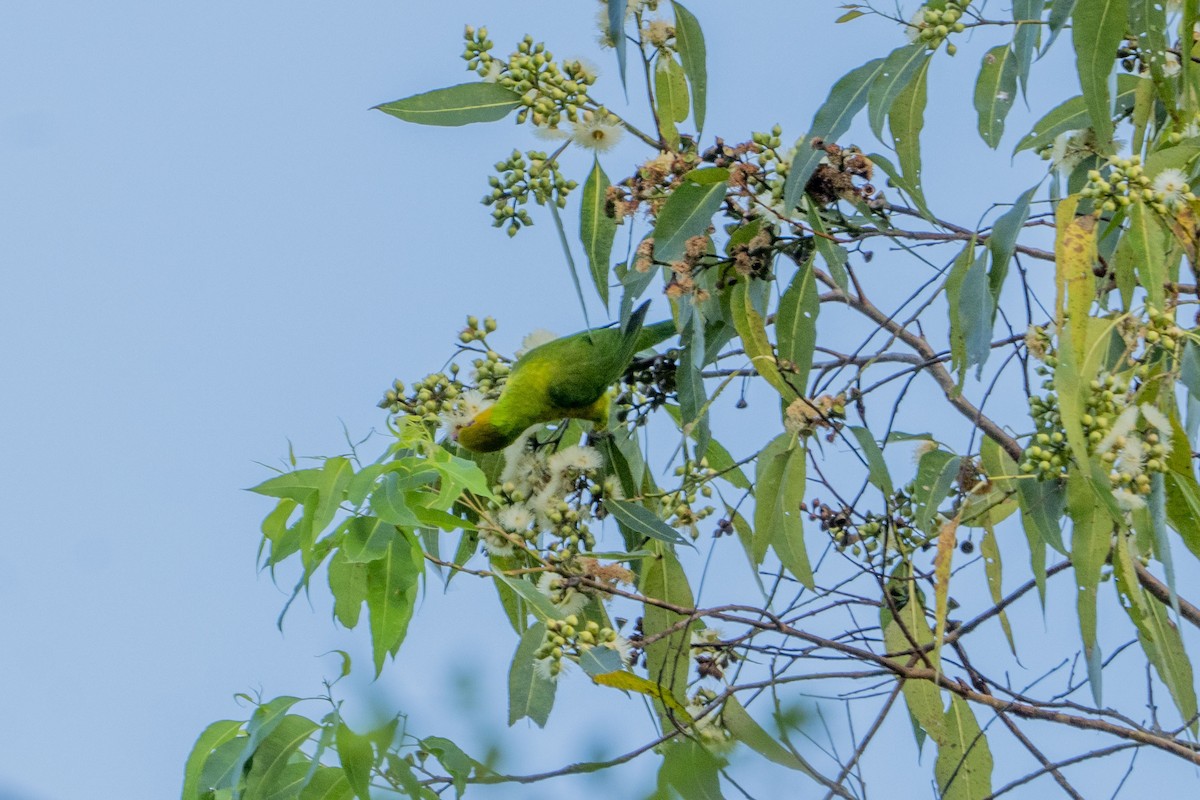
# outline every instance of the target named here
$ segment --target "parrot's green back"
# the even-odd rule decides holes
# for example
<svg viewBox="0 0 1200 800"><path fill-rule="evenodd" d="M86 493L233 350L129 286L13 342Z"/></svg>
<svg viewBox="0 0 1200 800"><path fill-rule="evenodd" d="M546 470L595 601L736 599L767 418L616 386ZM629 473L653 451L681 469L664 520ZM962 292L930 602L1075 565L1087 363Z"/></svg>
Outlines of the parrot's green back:
<svg viewBox="0 0 1200 800"><path fill-rule="evenodd" d="M463 428L459 435L459 442L474 450L495 450L506 446L532 425L569 417L591 420L599 425L607 423L610 387L621 377L636 353L660 343L676 333L674 323L669 320L647 326L643 324L649 303L645 303L636 310L623 328L605 328L586 331L553 340L529 351L515 363L500 397L492 407L479 415L476 423Z"/></svg>

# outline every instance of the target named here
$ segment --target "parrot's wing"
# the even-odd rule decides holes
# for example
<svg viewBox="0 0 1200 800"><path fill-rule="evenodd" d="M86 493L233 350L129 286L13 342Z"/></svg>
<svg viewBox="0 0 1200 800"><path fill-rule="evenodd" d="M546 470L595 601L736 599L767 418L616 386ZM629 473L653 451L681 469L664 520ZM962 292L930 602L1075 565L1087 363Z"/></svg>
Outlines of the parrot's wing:
<svg viewBox="0 0 1200 800"><path fill-rule="evenodd" d="M649 306L648 301L634 311L624 329L620 331L610 329L585 332L543 346L547 358L553 357L558 364L548 385L548 398L559 408L584 408L596 402L621 375L637 351L639 335Z"/></svg>

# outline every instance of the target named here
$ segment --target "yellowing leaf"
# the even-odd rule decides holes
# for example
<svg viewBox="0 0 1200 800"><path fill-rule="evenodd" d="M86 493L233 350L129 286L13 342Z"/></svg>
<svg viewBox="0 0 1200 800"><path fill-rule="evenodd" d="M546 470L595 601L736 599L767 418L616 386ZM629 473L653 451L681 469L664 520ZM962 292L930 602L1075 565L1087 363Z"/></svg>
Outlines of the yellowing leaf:
<svg viewBox="0 0 1200 800"><path fill-rule="evenodd" d="M689 725L693 724L694 720L681 702L674 697L670 690L657 683L627 671L619 670L594 676L593 681L598 684L623 690L636 692L653 698L661 702L671 710L679 722Z"/></svg>
<svg viewBox="0 0 1200 800"><path fill-rule="evenodd" d="M1078 363L1082 363L1087 339L1086 319L1095 295L1095 281L1092 269L1097 257L1096 234L1096 218L1092 216L1075 217L1074 212L1079 199L1073 196L1062 201L1056 212L1056 278L1057 294L1056 315L1060 333L1067 320L1071 320L1071 345Z"/></svg>
<svg viewBox="0 0 1200 800"><path fill-rule="evenodd" d="M934 640L939 651L943 642L948 608L949 584L953 554L957 546L957 532L960 517L956 516L942 525L939 532L934 563L935 589L935 625Z"/></svg>

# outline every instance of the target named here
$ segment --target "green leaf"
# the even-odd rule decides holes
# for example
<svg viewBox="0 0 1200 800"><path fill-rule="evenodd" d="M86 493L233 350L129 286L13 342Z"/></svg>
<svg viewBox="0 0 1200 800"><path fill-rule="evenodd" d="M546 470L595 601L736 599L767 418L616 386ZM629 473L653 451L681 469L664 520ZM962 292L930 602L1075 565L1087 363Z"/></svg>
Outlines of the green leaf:
<svg viewBox="0 0 1200 800"><path fill-rule="evenodd" d="M580 233L595 288L603 304L607 307L609 295L608 277L612 247L618 223L606 212L606 199L610 181L596 158L583 188L582 197Z"/></svg>
<svg viewBox="0 0 1200 800"><path fill-rule="evenodd" d="M894 494L894 486L881 449L870 431L860 426L849 426L849 430L855 436L861 447L861 454L868 465L868 478L871 484L877 487L885 495L889 496Z"/></svg>
<svg viewBox="0 0 1200 800"><path fill-rule="evenodd" d="M367 605L369 611L374 663L376 676L381 673L386 654L395 655L406 634L413 612L418 592L418 579L423 573L424 560L418 543L411 533L404 532L390 542L384 557L367 564Z"/></svg>
<svg viewBox="0 0 1200 800"><path fill-rule="evenodd" d="M1125 34L1128 15L1128 0L1089 0L1076 4L1072 16L1072 37L1082 92L1092 127L1103 152L1110 152L1113 133L1113 111L1109 83L1115 63L1115 53Z"/></svg>
<svg viewBox="0 0 1200 800"><path fill-rule="evenodd" d="M721 712L721 719L726 729L738 740L745 744L765 758L773 762L815 778L817 773L800 755L787 748L774 738L752 718L735 696L731 695L726 701Z"/></svg>
<svg viewBox="0 0 1200 800"><path fill-rule="evenodd" d="M1167 62L1167 24L1166 7L1162 0L1129 0L1129 29L1137 38L1141 52L1142 63L1148 64L1151 77L1168 109L1173 112L1175 103L1174 92L1169 89L1165 79L1164 68Z"/></svg>
<svg viewBox="0 0 1200 800"><path fill-rule="evenodd" d="M706 45L700 25L694 15L679 3L672 0L675 19L675 42L691 92L694 121L698 132L703 130L706 113L706 96L707 84L706 61Z"/></svg>
<svg viewBox="0 0 1200 800"><path fill-rule="evenodd" d="M944 285L949 313L949 334L952 371L959 375L958 383L961 389L969 363L966 343L967 333L965 323L971 323L970 319L964 320L960 311L962 287L968 274L975 262L975 242L973 238L967 244L952 265Z"/></svg>
<svg viewBox="0 0 1200 800"><path fill-rule="evenodd" d="M322 469L316 468L311 468L286 473L270 479L248 490L263 495L280 498L287 498L302 503L316 492L322 481Z"/></svg>
<svg viewBox="0 0 1200 800"><path fill-rule="evenodd" d="M699 743L690 739L672 742L664 746L660 780L664 780L678 792L679 796L688 800L724 800L720 788L719 770L725 763Z"/></svg>
<svg viewBox="0 0 1200 800"><path fill-rule="evenodd" d="M988 743L970 707L964 699L954 694L949 709L945 712L944 740L939 742L935 772L942 800L980 800L991 795L993 760Z"/></svg>
<svg viewBox="0 0 1200 800"><path fill-rule="evenodd" d="M670 610L646 603L643 607L643 633L649 639L674 628L670 634L654 640L645 647L646 665L650 680L659 685L680 703L686 705L687 682L691 660L691 631L695 623L674 627L687 619ZM684 570L671 550L666 545L651 543L649 549L657 551L657 557L645 561L638 588L643 595L686 609L693 608L693 596ZM666 730L672 727L670 711L656 700L655 705Z"/></svg>
<svg viewBox="0 0 1200 800"><path fill-rule="evenodd" d="M940 449L935 449L923 454L918 463L918 469L914 484L912 499L915 510L914 523L921 530L930 534L936 533L940 526L935 521L940 504L948 495L952 484L957 477L962 458Z"/></svg>
<svg viewBox="0 0 1200 800"><path fill-rule="evenodd" d="M1018 79L1021 85L1023 94L1027 89L1028 80L1032 59L1041 25L1041 17L1045 0L1013 0L1012 7L1013 20L1018 23L1011 47L1015 57L1015 65Z"/></svg>
<svg viewBox="0 0 1200 800"><path fill-rule="evenodd" d="M183 800L199 800L210 787L201 782L201 777L210 755L219 747L235 740L242 728L243 722L236 720L222 720L209 724L197 739L186 761L182 796Z"/></svg>
<svg viewBox="0 0 1200 800"><path fill-rule="evenodd" d="M344 771L340 768L321 766L316 770L307 786L301 791L298 800L349 800L354 796L354 792Z"/></svg>
<svg viewBox="0 0 1200 800"><path fill-rule="evenodd" d="M1062 103L1043 116L1033 127L1030 133L1017 143L1013 154L1029 149L1037 150L1052 144L1057 136L1066 132L1088 128L1091 124L1087 103L1082 96L1076 96ZM1117 78L1116 114L1122 114L1133 107L1137 87L1142 83L1141 79L1135 75L1119 74Z"/></svg>
<svg viewBox="0 0 1200 800"><path fill-rule="evenodd" d="M1002 590L1002 565L1000 549L990 525L988 525L981 541L980 553L984 560L986 578L990 595L995 606L999 608L1003 597ZM1011 627L1006 612L1001 610L998 616L1011 651L1016 655L1016 649Z"/></svg>
<svg viewBox="0 0 1200 800"><path fill-rule="evenodd" d="M616 520L631 530L650 538L669 543L690 544L674 529L653 513L638 503L606 497L603 504Z"/></svg>
<svg viewBox="0 0 1200 800"><path fill-rule="evenodd" d="M582 286L563 222L556 203L552 202L547 204L551 214L568 269L584 319L586 327L591 327L588 317L587 303L584 298Z"/></svg>
<svg viewBox="0 0 1200 800"><path fill-rule="evenodd" d="M580 656L579 663L584 672L593 678L600 675L621 671L625 665L620 653L606 646L602 645L586 649Z"/></svg>
<svg viewBox="0 0 1200 800"><path fill-rule="evenodd" d="M1005 120L1014 102L1017 89L1017 69L1016 58L1008 45L998 45L985 53L975 88L974 104L978 117L978 132L985 142L994 149L998 146L1003 133Z"/></svg>
<svg viewBox="0 0 1200 800"><path fill-rule="evenodd" d="M1041 49L1041 54L1044 55L1070 18L1077 0L1051 0L1048 18L1048 29L1050 34Z"/></svg>
<svg viewBox="0 0 1200 800"><path fill-rule="evenodd" d="M1102 688L1100 667L1101 659L1097 635L1097 589L1103 565L1109 554L1113 525L1108 513L1096 500L1100 492L1112 493L1109 480L1102 470L1096 470L1097 475L1072 467L1067 478L1067 510L1072 522L1071 551L1070 555L1078 587L1077 608L1092 694L1097 704L1101 704Z"/></svg>
<svg viewBox="0 0 1200 800"><path fill-rule="evenodd" d="M370 736L357 734L341 721L337 724L336 743L339 761L349 784L359 800L371 800L370 791L370 776L376 762Z"/></svg>
<svg viewBox="0 0 1200 800"><path fill-rule="evenodd" d="M528 628L521 637L509 671L509 701L508 722L510 726L524 718L529 718L539 727L545 727L554 702L557 682L539 674L534 665L534 654L541 647L545 634L545 623L538 622Z"/></svg>
<svg viewBox="0 0 1200 800"><path fill-rule="evenodd" d="M565 615L560 608L554 605L547 596L537 589L534 584L524 579L496 574L495 577L498 583L510 589L530 607L529 611L537 616L542 620L551 619L562 619Z"/></svg>
<svg viewBox="0 0 1200 800"><path fill-rule="evenodd" d="M699 184L685 177L685 181L668 197L659 214L654 231L654 257L657 261L668 263L679 260L684 254L684 247L688 239L706 233L713 216L720 207L725 195L727 186L724 181ZM700 176L706 180L712 174Z"/></svg>
<svg viewBox="0 0 1200 800"><path fill-rule="evenodd" d="M705 330L700 308L687 303L678 305L683 328L680 339L684 347L676 367L676 386L683 430L696 441L696 451L701 453L707 450L710 437L707 393L701 372L706 359Z"/></svg>
<svg viewBox="0 0 1200 800"><path fill-rule="evenodd" d="M780 506L777 502L791 451L795 446L796 437L788 432L777 436L760 451L756 460L754 527L756 534L752 547L753 566L761 565L772 538L772 531L779 526L778 515Z"/></svg>
<svg viewBox="0 0 1200 800"><path fill-rule="evenodd" d="M327 573L329 585L334 598L334 615L340 624L349 629L356 627L361 613L362 604L367 601L367 564L363 562L352 562L343 550L339 550L330 560Z"/></svg>
<svg viewBox="0 0 1200 800"><path fill-rule="evenodd" d="M730 293L730 305L734 326L742 342L743 348L755 369L787 402L802 395L803 387L793 388L780 372L772 344L767 336L765 322L760 312L755 308L750 289L750 278L737 281Z"/></svg>
<svg viewBox="0 0 1200 800"><path fill-rule="evenodd" d="M465 790L467 779L472 771L479 763L469 756L457 745L449 739L442 737L426 737L421 743L423 747L435 756L451 777L456 791L456 796L461 798Z"/></svg>
<svg viewBox="0 0 1200 800"><path fill-rule="evenodd" d="M626 0L606 0L608 27L607 38L613 43L618 62L619 74L622 85L627 95L626 74L626 40L624 29L626 13L628 6Z"/></svg>
<svg viewBox="0 0 1200 800"><path fill-rule="evenodd" d="M1172 528L1179 534L1185 545L1194 556L1200 559L1200 487L1192 474L1171 470L1165 476L1167 518Z"/></svg>
<svg viewBox="0 0 1200 800"><path fill-rule="evenodd" d="M348 520L347 534L342 547L342 551L349 562L370 562L383 557L386 553L389 545L396 535L396 527L375 517L355 517Z"/></svg>
<svg viewBox="0 0 1200 800"><path fill-rule="evenodd" d="M816 322L819 311L818 292L810 259L798 271L780 299L775 324L779 365L780 370L791 372L789 383L802 391L806 386L816 342Z"/></svg>
<svg viewBox="0 0 1200 800"><path fill-rule="evenodd" d="M815 582L805 545L800 505L804 497L806 485L806 449L800 445L788 450L780 482L780 490L772 498L777 507L773 519L774 525L768 529L772 546L785 568L807 588L814 589Z"/></svg>
<svg viewBox="0 0 1200 800"><path fill-rule="evenodd" d="M878 57L850 71L834 84L827 99L815 115L806 137L799 145L795 156L789 168L784 191L784 206L789 209L796 207L809 179L825 154L823 150L811 147L812 140L816 138L834 142L846 132L854 116L866 105L869 89L883 69L884 59Z"/></svg>
<svg viewBox="0 0 1200 800"><path fill-rule="evenodd" d="M443 126L459 126L471 123L497 121L521 104L521 96L511 90L494 83L472 82L423 93L374 107L379 110L403 120L421 124Z"/></svg>
<svg viewBox="0 0 1200 800"><path fill-rule="evenodd" d="M318 726L316 722L298 715L286 715L271 735L264 739L254 754L246 781L246 790L242 797L246 800L272 800L290 796L294 797L302 787L308 770L306 764L301 764L300 776L286 773L290 759Z"/></svg>
<svg viewBox="0 0 1200 800"><path fill-rule="evenodd" d="M930 61L926 60L910 81L896 97L889 109L889 129L901 171L904 177L907 190L919 209L926 209L922 183L922 163L920 145L920 137L924 123L924 115L927 99L927 79Z"/></svg>
<svg viewBox="0 0 1200 800"><path fill-rule="evenodd" d="M1125 284L1128 288L1128 295L1122 290L1122 298L1125 308L1130 308L1133 301L1132 285L1134 277L1146 291L1148 305L1160 311L1164 310L1164 284L1167 279L1167 252L1171 244L1169 234L1157 214L1147 209L1143 203L1136 203L1128 208L1128 228L1118 245L1115 263L1118 285Z"/></svg>
<svg viewBox="0 0 1200 800"><path fill-rule="evenodd" d="M687 120L689 105L686 78L682 67L671 55L660 53L657 59L655 70L655 95L657 115L660 127L668 142L673 144L678 142L678 134L675 124Z"/></svg>
<svg viewBox="0 0 1200 800"><path fill-rule="evenodd" d="M897 608L898 616L893 616L886 602L881 609L881 623L887 653L898 654L890 658L897 664L927 666L940 671L940 661L936 649L925 652L923 657L910 652L916 646L924 648L933 643L933 633L928 624L920 594L909 578L900 585L894 573L887 590L893 598L898 594L905 594L909 600ZM945 720L940 690L933 682L921 680L905 680L902 686L902 693L911 716L917 726L937 741L943 740Z"/></svg>
<svg viewBox="0 0 1200 800"><path fill-rule="evenodd" d="M883 125L894 101L904 88L909 85L917 72L921 70L930 59L925 43L915 43L896 48L885 59L879 75L871 85L868 94L868 117L871 128L877 138L882 138Z"/></svg>
<svg viewBox="0 0 1200 800"><path fill-rule="evenodd" d="M961 325L965 323L964 339L966 356L964 370L976 366L976 380L981 378L982 368L990 356L991 348L992 322L997 304L991 293L986 267L987 253L981 253L974 260L964 276L956 306L951 313L958 316Z"/></svg>
<svg viewBox="0 0 1200 800"><path fill-rule="evenodd" d="M828 233L818 210L811 206L807 213L807 219L815 234L813 238L816 244L817 251L821 256L837 286L844 291L849 291L849 277L845 267L848 260L848 255L845 248L828 238Z"/></svg>
<svg viewBox="0 0 1200 800"><path fill-rule="evenodd" d="M993 307L991 315L994 321L995 310L1016 246L1018 238L1029 216L1031 199L1040 185L1027 190L1019 196L1011 208L996 220L988 237L986 243L991 256L991 262L988 278L988 285L993 301Z"/></svg>

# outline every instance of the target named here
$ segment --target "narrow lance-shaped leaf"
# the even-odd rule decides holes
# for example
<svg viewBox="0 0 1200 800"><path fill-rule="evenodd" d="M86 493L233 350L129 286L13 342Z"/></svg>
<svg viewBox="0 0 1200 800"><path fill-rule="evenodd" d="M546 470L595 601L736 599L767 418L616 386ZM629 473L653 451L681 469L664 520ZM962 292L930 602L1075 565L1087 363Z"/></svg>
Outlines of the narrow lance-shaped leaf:
<svg viewBox="0 0 1200 800"><path fill-rule="evenodd" d="M1125 33L1128 16L1128 0L1088 0L1076 4L1072 16L1072 39L1076 55L1076 63L1083 95L1093 129L1103 153L1109 151L1113 134L1112 99L1109 84L1115 64L1115 53Z"/></svg>
<svg viewBox="0 0 1200 800"><path fill-rule="evenodd" d="M927 79L930 61L925 60L910 81L895 98L889 109L889 129L901 172L908 190L918 207L924 209L926 204L922 184L922 163L920 147L920 137L924 124L924 114L927 101Z"/></svg>
<svg viewBox="0 0 1200 800"><path fill-rule="evenodd" d="M1001 607L1002 595L1002 568L1001 555L992 526L988 523L980 547L980 554L984 560L985 574L991 598L995 607ZM1011 651L1016 654L1015 644L1010 623L1005 611L1001 610L998 615L1003 630Z"/></svg>
<svg viewBox="0 0 1200 800"><path fill-rule="evenodd" d="M628 7L626 0L607 0L607 15L608 25L607 35L614 47L617 58L620 78L623 86L627 92L626 77L626 40L624 30L625 20Z"/></svg>
<svg viewBox="0 0 1200 800"><path fill-rule="evenodd" d="M868 429L860 426L850 426L849 430L853 433L860 445L862 455L867 464L869 472L869 481L887 497L894 493L893 483L881 449Z"/></svg>
<svg viewBox="0 0 1200 800"><path fill-rule="evenodd" d="M985 142L994 149L998 146L1003 133L1005 120L1014 101L1017 88L1017 70L1016 59L1008 45L999 45L989 50L984 56L975 89L974 102L978 117L978 131Z"/></svg>
<svg viewBox="0 0 1200 800"><path fill-rule="evenodd" d="M521 97L513 91L495 83L473 82L431 91L376 106L378 110L406 121L422 124L441 126L458 126L471 123L496 121L506 116L511 111L520 105Z"/></svg>
<svg viewBox="0 0 1200 800"><path fill-rule="evenodd" d="M730 306L735 327L741 340L745 351L755 369L788 402L802 393L797 389L793 389L780 373L773 348L766 332L765 323L761 314L754 307L749 289L749 279L742 279L731 290Z"/></svg>
<svg viewBox="0 0 1200 800"><path fill-rule="evenodd" d="M883 125L894 101L901 92L913 79L915 74L922 69L930 57L925 43L919 42L894 49L886 58L880 73L871 86L868 95L868 119L873 132L877 138L882 138Z"/></svg>
<svg viewBox="0 0 1200 800"><path fill-rule="evenodd" d="M1108 484L1108 476L1072 468L1067 478L1067 509L1072 522L1071 559L1078 587L1077 608L1092 694L1097 704L1101 703L1102 694L1101 673L1101 654L1097 636L1097 588L1102 567L1109 553L1112 533L1112 522L1095 497L1098 492L1109 492L1111 487L1094 485L1098 478Z"/></svg>
<svg viewBox="0 0 1200 800"><path fill-rule="evenodd" d="M824 154L824 150L814 149L811 145L814 138L834 141L847 131L853 118L866 104L870 86L882 70L884 59L878 58L870 61L850 71L834 84L827 99L815 115L806 138L800 142L797 152L790 166L785 184L784 203L786 208L794 208L798 203L806 185Z"/></svg>
<svg viewBox="0 0 1200 800"><path fill-rule="evenodd" d="M686 78L683 69L673 56L660 54L655 65L655 101L660 131L669 144L676 144L679 140L676 123L681 122L687 118L689 107Z"/></svg>
<svg viewBox="0 0 1200 800"><path fill-rule="evenodd" d="M368 564L367 581L367 603L369 611L374 663L376 675L381 673L385 656L389 653L395 655L406 634L413 612L418 590L418 579L423 571L423 558L420 554L420 549L411 533L404 532L403 536L395 538L389 546L385 556Z"/></svg>
<svg viewBox="0 0 1200 800"><path fill-rule="evenodd" d="M806 386L816 342L816 322L820 306L811 259L798 270L780 300L775 325L780 370L790 372L789 382L803 392Z"/></svg>
<svg viewBox="0 0 1200 800"><path fill-rule="evenodd" d="M731 695L722 708L722 721L725 727L734 737L770 761L814 777L818 774L800 755L782 745L754 720L734 695Z"/></svg>
<svg viewBox="0 0 1200 800"><path fill-rule="evenodd" d="M942 800L980 800L992 794L991 780L994 763L987 740L967 702L955 694L945 715L944 739L939 741L938 756L935 766L935 772Z"/></svg>
<svg viewBox="0 0 1200 800"><path fill-rule="evenodd" d="M1074 218L1070 203L1063 200L1056 215L1057 234L1055 254L1059 304L1057 309L1060 332L1066 321L1070 321L1070 345L1077 364L1083 363L1087 339L1089 311L1095 296L1095 277L1092 269L1097 257L1096 230L1096 217L1089 215Z"/></svg>
<svg viewBox="0 0 1200 800"><path fill-rule="evenodd" d="M606 212L607 194L610 182L597 157L583 187L581 206L580 235L589 264L589 269L594 286L603 304L607 307L609 296L608 278L611 254L617 227L616 221Z"/></svg>
<svg viewBox="0 0 1200 800"><path fill-rule="evenodd" d="M706 69L706 46L702 30L696 18L681 4L672 0L675 19L675 33L676 47L679 53L691 92L693 118L698 132L703 130L706 113L707 74Z"/></svg>
<svg viewBox="0 0 1200 800"><path fill-rule="evenodd" d="M1027 90L1029 74L1036 43L1041 26L1041 16L1045 0L1013 0L1012 7L1013 20L1017 25L1012 44L1017 77L1022 89L1023 97Z"/></svg>
<svg viewBox="0 0 1200 800"><path fill-rule="evenodd" d="M770 533L772 546L784 567L802 584L810 589L814 589L815 583L804 540L800 504L804 499L806 474L806 449L798 445L788 450L780 482L780 491L772 498L764 498L775 502L777 507L774 517L774 526Z"/></svg>
<svg viewBox="0 0 1200 800"><path fill-rule="evenodd" d="M649 638L672 629L671 633L646 646L646 664L650 680L664 688L678 703L686 705L687 680L691 661L690 644L692 623L675 627L686 618L670 610L647 603L643 611L643 633ZM651 543L649 548L657 553L656 557L647 560L639 582L639 590L642 594L682 608L692 608L694 601L685 572L670 548L662 543ZM659 712L667 729L671 728L672 703L659 707Z"/></svg>
<svg viewBox="0 0 1200 800"><path fill-rule="evenodd" d="M1019 236L1029 216L1030 204L1039 184L1021 194L1011 208L997 219L987 240L987 246L991 255L991 263L988 276L988 284L993 301L998 304L1000 295ZM992 314L994 320L995 308Z"/></svg>
<svg viewBox="0 0 1200 800"><path fill-rule="evenodd" d="M813 229L817 252L821 255L836 285L845 292L849 290L849 276L845 266L848 260L848 254L844 247L831 240L818 210L814 207L810 207L806 215L807 220Z"/></svg>
<svg viewBox="0 0 1200 800"><path fill-rule="evenodd" d="M961 292L968 272L975 261L975 243L973 239L964 248L953 264L945 283L945 289L949 314L949 330L951 361L951 369L958 373L960 387L969 364L966 341L966 324L970 322L961 312Z"/></svg>
<svg viewBox="0 0 1200 800"><path fill-rule="evenodd" d="M997 305L990 291L986 269L987 255L981 252L973 261L964 277L959 295L957 313L964 328L965 360L964 369L976 366L976 379L980 378L982 371L991 351L992 322Z"/></svg>

